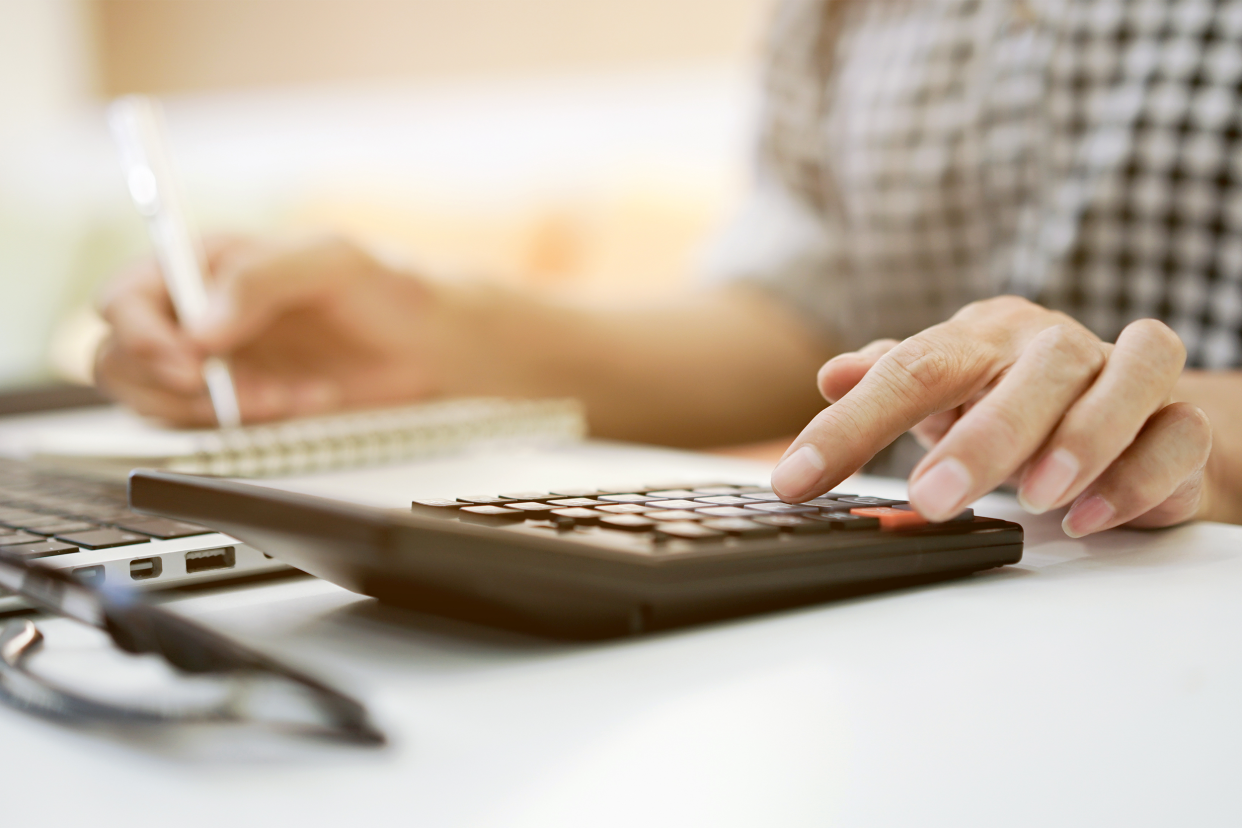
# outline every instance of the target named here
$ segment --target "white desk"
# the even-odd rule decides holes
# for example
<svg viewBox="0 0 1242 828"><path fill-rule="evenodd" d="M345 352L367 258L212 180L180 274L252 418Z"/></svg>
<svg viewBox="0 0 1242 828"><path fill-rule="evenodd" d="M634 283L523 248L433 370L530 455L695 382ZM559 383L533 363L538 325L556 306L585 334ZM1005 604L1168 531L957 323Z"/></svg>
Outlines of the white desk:
<svg viewBox="0 0 1242 828"><path fill-rule="evenodd" d="M302 663L360 693L394 741L388 749L371 751L268 737L110 738L69 731L0 708L5 825L336 826L891 826L1242 825L1242 527L1202 524L1156 533L1117 532L1085 541L1067 540L1053 517L1026 518L1007 497L991 496L979 506L981 513L1020 520L1028 530L1023 564L962 581L632 640L586 646L534 640L378 608L373 602L309 578L181 598L176 609ZM48 657L91 659L98 641L69 622L47 621ZM767 469L713 458L703 468L762 478ZM867 481L858 487L869 492L901 491L898 481Z"/></svg>

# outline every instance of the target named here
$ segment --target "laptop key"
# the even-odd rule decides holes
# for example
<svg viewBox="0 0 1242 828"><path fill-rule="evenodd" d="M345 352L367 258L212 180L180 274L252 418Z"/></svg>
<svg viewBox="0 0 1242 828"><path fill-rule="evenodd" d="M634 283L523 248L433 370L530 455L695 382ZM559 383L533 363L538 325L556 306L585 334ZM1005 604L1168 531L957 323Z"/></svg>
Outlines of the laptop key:
<svg viewBox="0 0 1242 828"><path fill-rule="evenodd" d="M9 554L15 554L28 559L41 558L73 553L81 551L77 546L53 540L43 540L40 542L30 543L13 546L0 547L5 552Z"/></svg>
<svg viewBox="0 0 1242 828"><path fill-rule="evenodd" d="M56 539L91 549L101 549L149 542L150 538L144 535L113 529L98 529L90 531L68 533Z"/></svg>
<svg viewBox="0 0 1242 828"><path fill-rule="evenodd" d="M53 536L67 533L85 531L100 528L97 524L81 521L70 521L62 519L58 522L36 527L30 527L29 532L44 536Z"/></svg>
<svg viewBox="0 0 1242 828"><path fill-rule="evenodd" d="M22 531L18 531L13 533L0 537L0 548L4 548L31 543L40 542L46 540L43 536Z"/></svg>
<svg viewBox="0 0 1242 828"><path fill-rule="evenodd" d="M119 528L129 531L151 536L158 539L173 539L211 533L215 530L188 523L164 518L151 517L143 519L120 522L114 524Z"/></svg>

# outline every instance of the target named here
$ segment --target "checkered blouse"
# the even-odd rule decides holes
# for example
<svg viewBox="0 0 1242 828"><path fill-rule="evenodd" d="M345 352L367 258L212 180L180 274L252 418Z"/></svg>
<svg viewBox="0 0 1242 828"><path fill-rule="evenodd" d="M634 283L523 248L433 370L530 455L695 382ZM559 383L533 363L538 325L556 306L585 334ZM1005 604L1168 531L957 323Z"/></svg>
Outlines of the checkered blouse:
<svg viewBox="0 0 1242 828"><path fill-rule="evenodd" d="M1134 318L1165 319L1186 341L1190 365L1213 368L1242 367L1242 0L789 0L779 8L771 34L757 192L713 257L721 277L756 280L806 313L813 322L851 348L882 336L904 337L945 319L970 300L1013 292L1071 314L1109 341Z"/></svg>

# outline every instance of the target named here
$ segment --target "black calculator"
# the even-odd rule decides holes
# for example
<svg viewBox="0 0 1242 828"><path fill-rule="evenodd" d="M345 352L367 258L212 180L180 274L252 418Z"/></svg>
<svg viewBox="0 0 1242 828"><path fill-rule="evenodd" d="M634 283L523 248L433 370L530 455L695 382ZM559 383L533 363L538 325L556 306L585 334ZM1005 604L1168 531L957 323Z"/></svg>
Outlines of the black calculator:
<svg viewBox="0 0 1242 828"><path fill-rule="evenodd" d="M787 504L766 487L713 482L613 490L584 489L457 495L413 500L408 510L379 509L229 480L139 469L130 478L130 503L136 511L207 525L234 536L299 569L386 602L430 613L560 638L608 638L682 626L955 577L1020 561L1024 536L1020 525L964 511L953 520L932 525L903 501L836 491L803 503Z"/></svg>

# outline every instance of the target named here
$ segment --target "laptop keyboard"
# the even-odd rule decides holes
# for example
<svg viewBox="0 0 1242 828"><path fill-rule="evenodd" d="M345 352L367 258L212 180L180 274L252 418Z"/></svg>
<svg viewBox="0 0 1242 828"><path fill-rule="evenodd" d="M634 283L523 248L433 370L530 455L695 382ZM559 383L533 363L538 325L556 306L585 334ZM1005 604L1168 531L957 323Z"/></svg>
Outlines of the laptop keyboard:
<svg viewBox="0 0 1242 828"><path fill-rule="evenodd" d="M129 510L125 484L103 482L44 470L19 461L0 459L0 551L29 558L38 558L147 543L151 541L187 537L209 533L213 530L183 522L140 515Z"/></svg>

